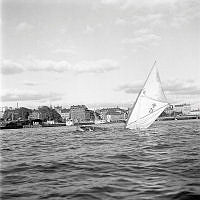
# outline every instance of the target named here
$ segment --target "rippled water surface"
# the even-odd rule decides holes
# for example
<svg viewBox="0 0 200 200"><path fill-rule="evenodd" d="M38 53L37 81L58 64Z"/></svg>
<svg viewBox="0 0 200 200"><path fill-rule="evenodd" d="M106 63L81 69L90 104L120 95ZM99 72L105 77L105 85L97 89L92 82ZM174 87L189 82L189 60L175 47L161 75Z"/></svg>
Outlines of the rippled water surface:
<svg viewBox="0 0 200 200"><path fill-rule="evenodd" d="M1 130L1 167L2 187L1 195L2 199L49 199L54 200L59 199L128 199L134 199L138 200L143 199L200 199L200 120L157 122L149 130L138 133L120 128L113 128L105 130L90 132L71 132L65 127L6 130Z"/></svg>

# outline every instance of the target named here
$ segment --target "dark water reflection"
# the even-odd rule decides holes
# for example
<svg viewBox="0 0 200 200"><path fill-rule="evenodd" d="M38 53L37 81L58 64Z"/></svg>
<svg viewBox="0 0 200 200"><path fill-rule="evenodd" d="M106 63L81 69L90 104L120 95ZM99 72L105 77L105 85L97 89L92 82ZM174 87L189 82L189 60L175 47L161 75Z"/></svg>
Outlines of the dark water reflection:
<svg viewBox="0 0 200 200"><path fill-rule="evenodd" d="M8 130L1 131L1 162L2 184L2 199L76 199L141 199L177 199L181 200L192 199L200 199L200 120L182 121L158 122L150 129L144 132L136 133L129 130L118 129L102 131L86 132L69 132L66 127Z"/></svg>

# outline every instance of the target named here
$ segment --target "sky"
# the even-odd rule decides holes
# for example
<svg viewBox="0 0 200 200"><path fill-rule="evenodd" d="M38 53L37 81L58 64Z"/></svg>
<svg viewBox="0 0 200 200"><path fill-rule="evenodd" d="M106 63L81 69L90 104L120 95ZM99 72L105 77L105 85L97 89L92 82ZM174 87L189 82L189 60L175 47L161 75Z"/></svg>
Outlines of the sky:
<svg viewBox="0 0 200 200"><path fill-rule="evenodd" d="M191 103L193 107L200 107L200 0L79 0L1 0L1 16L0 20L1 28L1 106L16 106L18 101L19 106L34 108L40 105L61 105L65 107L78 104L85 104L89 107L122 106L130 106L135 100L155 60L166 96L170 103Z"/></svg>

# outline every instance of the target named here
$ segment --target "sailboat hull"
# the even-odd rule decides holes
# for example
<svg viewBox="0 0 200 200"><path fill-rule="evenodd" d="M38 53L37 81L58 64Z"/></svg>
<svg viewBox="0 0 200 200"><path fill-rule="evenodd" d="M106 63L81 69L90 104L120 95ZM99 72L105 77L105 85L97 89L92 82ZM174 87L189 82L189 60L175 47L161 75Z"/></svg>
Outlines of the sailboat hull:
<svg viewBox="0 0 200 200"><path fill-rule="evenodd" d="M165 107L163 108L158 110L152 113L147 115L142 118L141 118L134 122L127 125L126 127L130 129L145 129L152 125L154 122L159 116L163 111L165 108Z"/></svg>

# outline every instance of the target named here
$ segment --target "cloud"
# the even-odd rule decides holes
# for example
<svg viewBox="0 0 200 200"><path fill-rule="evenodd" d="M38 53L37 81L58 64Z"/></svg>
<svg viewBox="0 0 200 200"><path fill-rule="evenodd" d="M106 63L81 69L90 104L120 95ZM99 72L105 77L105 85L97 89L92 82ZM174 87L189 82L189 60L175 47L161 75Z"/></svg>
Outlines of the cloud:
<svg viewBox="0 0 200 200"><path fill-rule="evenodd" d="M55 93L41 93L34 91L23 91L16 90L12 91L8 91L3 93L5 94L1 94L1 101L4 102L21 101L41 101L45 100L52 101L60 100L61 98L61 94Z"/></svg>
<svg viewBox="0 0 200 200"><path fill-rule="evenodd" d="M101 0L102 5L103 4L110 5L117 5L123 3L124 0Z"/></svg>
<svg viewBox="0 0 200 200"><path fill-rule="evenodd" d="M28 61L25 61L24 63L24 67L25 65L27 69L25 70L32 71L49 71L61 73L62 72L67 71L71 69L71 64L67 61L64 60L60 61L44 60L32 60Z"/></svg>
<svg viewBox="0 0 200 200"><path fill-rule="evenodd" d="M116 25L126 25L130 24L130 22L122 18L117 18L115 22Z"/></svg>
<svg viewBox="0 0 200 200"><path fill-rule="evenodd" d="M166 22L168 18L169 17L165 16L165 13L161 13L157 12L153 13L150 11L148 11L144 13L136 13L132 16L131 16L127 19L121 18L117 18L115 21L115 25L126 25L130 27L131 26L135 28L135 30L139 29L142 27L146 27L146 29L150 30L154 28L157 28L164 25L165 24L166 26Z"/></svg>
<svg viewBox="0 0 200 200"><path fill-rule="evenodd" d="M33 86L37 85L37 83L29 81L24 81L24 85L29 86Z"/></svg>
<svg viewBox="0 0 200 200"><path fill-rule="evenodd" d="M200 87L196 82L189 80L170 80L166 82L163 87L166 92L170 94L183 95L200 95Z"/></svg>
<svg viewBox="0 0 200 200"><path fill-rule="evenodd" d="M200 95L200 87L196 82L189 80L179 80L175 79L177 80L168 80L167 82L163 82L162 87L163 85L164 92L169 95L189 95L187 96L194 95ZM115 90L118 91L123 91L126 93L131 93L135 94L138 93L143 86L143 83L139 82L135 82L137 83L129 84L125 84L120 86Z"/></svg>
<svg viewBox="0 0 200 200"><path fill-rule="evenodd" d="M89 25L87 25L84 31L85 34L89 34L93 33L95 29L93 29L95 28Z"/></svg>
<svg viewBox="0 0 200 200"><path fill-rule="evenodd" d="M200 19L200 1L196 0L184 0L182 1L177 1L177 4L176 4L174 9L173 12L170 13L169 19L172 27L178 28L184 25L189 23L191 21L196 19Z"/></svg>
<svg viewBox="0 0 200 200"><path fill-rule="evenodd" d="M119 66L117 62L112 60L106 59L101 59L103 60L91 61L85 61L79 62L79 63L75 65L73 70L80 73L104 73L106 72L115 70L119 68Z"/></svg>
<svg viewBox="0 0 200 200"><path fill-rule="evenodd" d="M130 16L129 20L120 19L116 19L115 24L121 24L119 25L129 24L134 26L139 27L143 26L157 29L158 27L167 28L170 26L174 28L178 28L188 23L192 20L200 18L200 1L196 0L139 0L102 0L103 5L115 6L116 9L120 8L125 11L130 8L133 12L135 11L134 15Z"/></svg>
<svg viewBox="0 0 200 200"><path fill-rule="evenodd" d="M102 27L102 24L93 24L92 26L90 25L86 25L86 27L84 27L83 33L86 34L91 34L95 32L96 30Z"/></svg>
<svg viewBox="0 0 200 200"><path fill-rule="evenodd" d="M131 44L138 45L142 45L146 43L150 43L160 41L161 39L161 37L157 35L153 34L143 34L145 35L138 36L131 38L127 38L123 39L122 43L125 44Z"/></svg>
<svg viewBox="0 0 200 200"><path fill-rule="evenodd" d="M141 82L136 82L132 84L126 84L122 85L117 88L116 87L116 91L122 91L126 93L131 93L135 94L139 92L142 88L143 87L143 83Z"/></svg>
<svg viewBox="0 0 200 200"><path fill-rule="evenodd" d="M146 0L133 0L135 1L129 0L125 0L123 5L122 6L123 9L126 9L134 7L139 8L150 8L152 9L154 7L167 6L171 7L175 5L179 0L150 0L152 1Z"/></svg>
<svg viewBox="0 0 200 200"><path fill-rule="evenodd" d="M1 73L5 75L13 74L17 74L23 72L24 70L23 65L19 63L14 62L9 60L3 60L2 62Z"/></svg>
<svg viewBox="0 0 200 200"><path fill-rule="evenodd" d="M104 5L111 6L115 6L121 9L125 9L134 8L138 9L139 8L147 8L145 7L151 8L157 6L173 6L177 2L180 0L103 0L100 2Z"/></svg>
<svg viewBox="0 0 200 200"><path fill-rule="evenodd" d="M19 23L16 27L16 31L18 32L22 32L31 31L34 27L34 26L26 22L23 22Z"/></svg>
<svg viewBox="0 0 200 200"><path fill-rule="evenodd" d="M142 30L135 32L134 36L130 38L126 38L122 39L122 44L127 45L133 45L135 49L136 50L140 48L145 48L158 45L161 40L161 37L155 34L151 33L147 30L146 29L142 29Z"/></svg>
<svg viewBox="0 0 200 200"><path fill-rule="evenodd" d="M146 0L102 0L101 3L105 5L117 6L121 6L119 7L123 9L133 8L136 7L134 8L147 7L152 7L162 5L172 5L176 4L179 0L150 0L152 1Z"/></svg>
<svg viewBox="0 0 200 200"><path fill-rule="evenodd" d="M21 62L14 62L10 60L5 60L2 62L2 66L1 73L5 75L11 75L24 72L27 71L52 71L60 73L71 69L71 64L68 62L64 60L62 61L42 60L28 60Z"/></svg>
<svg viewBox="0 0 200 200"><path fill-rule="evenodd" d="M9 60L3 61L2 66L2 71L1 69L2 74L7 75L11 75L24 72L27 71L35 71L35 72L39 71L54 72L61 73L66 71L70 71L76 73L102 73L115 70L119 68L119 66L117 62L109 59L102 59L94 61L85 61L77 62L79 63L73 65L67 61L65 60L59 61L47 60L43 60L32 59L24 61L17 63L19 62L14 62Z"/></svg>
<svg viewBox="0 0 200 200"><path fill-rule="evenodd" d="M61 49L56 49L52 52L54 53L59 54L61 53L62 54L72 55L76 55L77 53L74 48L65 49L59 48Z"/></svg>
<svg viewBox="0 0 200 200"><path fill-rule="evenodd" d="M152 28L158 26L163 25L163 22L165 22L165 13L160 13L158 12L154 13L148 12L144 14L142 14L134 15L131 19L129 23L135 26L139 26L140 28L140 26Z"/></svg>

